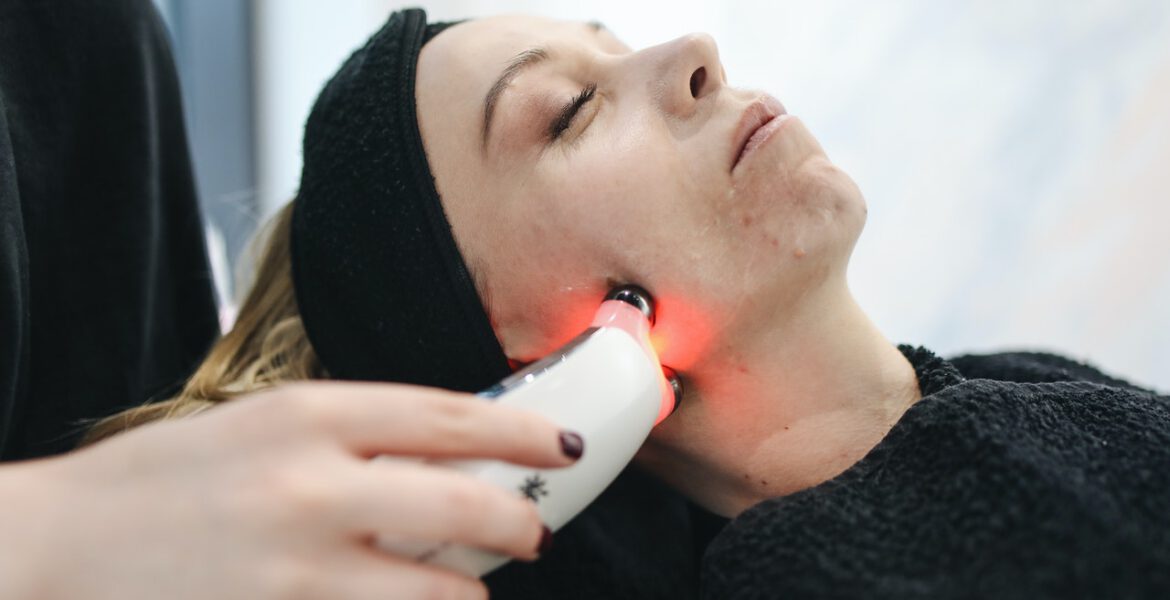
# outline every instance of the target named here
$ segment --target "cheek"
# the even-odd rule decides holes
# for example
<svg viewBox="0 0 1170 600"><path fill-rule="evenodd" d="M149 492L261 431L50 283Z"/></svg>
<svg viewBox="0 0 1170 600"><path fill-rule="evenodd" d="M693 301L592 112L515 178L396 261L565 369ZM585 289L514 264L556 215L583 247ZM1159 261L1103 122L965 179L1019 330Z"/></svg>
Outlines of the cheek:
<svg viewBox="0 0 1170 600"><path fill-rule="evenodd" d="M559 238L582 246L582 259L592 261L595 268L607 276L628 278L644 275L646 270L662 263L661 255L682 239L676 235L688 215L687 191L680 185L686 182L673 148L659 140L650 132L634 129L621 129L617 135L600 135L568 152L560 171L547 177L542 196L554 215L550 224Z"/></svg>
<svg viewBox="0 0 1170 600"><path fill-rule="evenodd" d="M663 363L685 372L697 364L716 332L717 323L707 306L718 285L735 268L725 260L736 254L729 249L736 243L734 232L727 231L708 192L698 189L679 155L655 146L657 152L641 148L627 153L621 144L614 144L614 151L580 156L573 173L565 176L574 184L555 193L561 215L556 226L557 243L575 246L577 254L572 260L589 262L599 286L607 278L644 285L656 296L658 323L652 333L652 341ZM589 304L590 317L596 306Z"/></svg>
<svg viewBox="0 0 1170 600"><path fill-rule="evenodd" d="M490 241L493 257L490 281L497 327L510 333L505 348L511 358L534 360L580 333L591 321L599 300L605 294L604 283L614 261L610 248L623 234L613 224L612 207L605 202L606 190L570 175L554 186L530 186L512 195L505 209L495 215L497 236Z"/></svg>
<svg viewBox="0 0 1170 600"><path fill-rule="evenodd" d="M514 358L540 355L573 337L589 324L609 283L633 282L654 289L658 277L669 268L666 258L672 255L666 241L678 242L661 215L665 212L653 192L661 189L661 165L644 164L638 169L630 169L631 152L592 152L582 144L564 160L565 166L556 172L548 172L508 203L511 208L499 217L503 223L494 242L496 258L492 267L492 293L500 310L497 325L526 334L514 336L515 345L508 349Z"/></svg>

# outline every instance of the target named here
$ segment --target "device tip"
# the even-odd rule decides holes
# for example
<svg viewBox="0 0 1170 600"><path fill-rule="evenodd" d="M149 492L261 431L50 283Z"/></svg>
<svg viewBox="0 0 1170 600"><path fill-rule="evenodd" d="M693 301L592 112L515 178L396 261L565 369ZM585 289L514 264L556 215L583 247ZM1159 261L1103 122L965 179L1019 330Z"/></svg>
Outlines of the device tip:
<svg viewBox="0 0 1170 600"><path fill-rule="evenodd" d="M666 378L672 389L674 396L674 404L671 410L671 415L680 406L684 391L684 387L680 376L674 370L669 367L663 366L663 371Z"/></svg>
<svg viewBox="0 0 1170 600"><path fill-rule="evenodd" d="M618 300L632 305L639 309L646 317L652 326L655 321L655 310L653 298L645 289L639 286L631 284L627 284L613 289L606 295L605 300Z"/></svg>

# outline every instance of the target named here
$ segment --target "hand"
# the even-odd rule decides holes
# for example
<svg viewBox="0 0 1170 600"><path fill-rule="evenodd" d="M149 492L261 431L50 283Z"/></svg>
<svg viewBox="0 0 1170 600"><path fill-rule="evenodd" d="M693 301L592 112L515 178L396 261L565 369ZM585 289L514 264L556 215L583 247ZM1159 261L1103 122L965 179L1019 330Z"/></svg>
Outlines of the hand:
<svg viewBox="0 0 1170 600"><path fill-rule="evenodd" d="M487 592L479 580L389 555L370 546L375 534L468 544L528 560L534 559L545 529L533 505L521 497L450 469L405 461L369 461L377 454L447 458L494 458L537 467L567 466L574 461L563 453L558 428L541 417L456 393L402 385L305 383L258 393L188 419L155 423L63 457L0 468L0 531L0 597L116 599L264 599L483 598Z"/></svg>

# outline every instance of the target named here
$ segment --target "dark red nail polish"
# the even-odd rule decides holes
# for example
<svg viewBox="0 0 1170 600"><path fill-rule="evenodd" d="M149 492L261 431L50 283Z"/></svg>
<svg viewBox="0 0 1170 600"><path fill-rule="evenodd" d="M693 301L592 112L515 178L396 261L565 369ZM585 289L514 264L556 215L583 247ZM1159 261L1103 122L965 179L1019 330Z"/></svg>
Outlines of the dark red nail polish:
<svg viewBox="0 0 1170 600"><path fill-rule="evenodd" d="M543 556L551 549L553 538L552 531L546 526L542 526L542 533L537 550L538 555Z"/></svg>
<svg viewBox="0 0 1170 600"><path fill-rule="evenodd" d="M574 459L579 459L583 454L583 439L579 434L567 431L562 431L559 436L562 452L567 456Z"/></svg>

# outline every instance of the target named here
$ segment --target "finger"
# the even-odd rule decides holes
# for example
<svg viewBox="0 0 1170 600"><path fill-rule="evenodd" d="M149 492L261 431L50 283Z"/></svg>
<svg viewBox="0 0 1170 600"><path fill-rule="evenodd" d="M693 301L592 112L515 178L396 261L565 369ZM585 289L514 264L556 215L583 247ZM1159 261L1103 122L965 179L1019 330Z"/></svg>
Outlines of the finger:
<svg viewBox="0 0 1170 600"><path fill-rule="evenodd" d="M298 385L298 397L316 427L343 443L352 451L364 456L388 454L442 458L493 458L515 463L539 467L555 467L571 465L582 453L581 436L564 431L547 419L529 411L500 405L466 394L416 386L362 383Z"/></svg>
<svg viewBox="0 0 1170 600"><path fill-rule="evenodd" d="M339 564L330 569L324 582L325 592L320 597L350 600L419 599L485 599L489 596L485 585L478 579L444 569L389 555L363 545L354 552L344 554Z"/></svg>
<svg viewBox="0 0 1170 600"><path fill-rule="evenodd" d="M459 543L526 560L534 560L547 534L534 505L519 495L505 490L467 474L447 468L416 463L372 461L355 470L343 485L342 504L337 513L343 520L342 525L349 533L358 535L381 534L389 540L404 539L409 540Z"/></svg>

